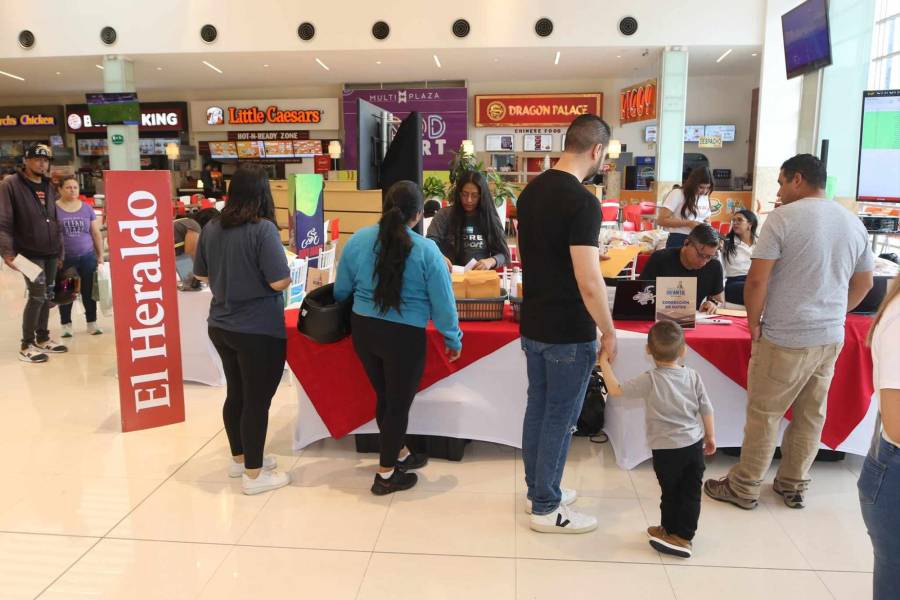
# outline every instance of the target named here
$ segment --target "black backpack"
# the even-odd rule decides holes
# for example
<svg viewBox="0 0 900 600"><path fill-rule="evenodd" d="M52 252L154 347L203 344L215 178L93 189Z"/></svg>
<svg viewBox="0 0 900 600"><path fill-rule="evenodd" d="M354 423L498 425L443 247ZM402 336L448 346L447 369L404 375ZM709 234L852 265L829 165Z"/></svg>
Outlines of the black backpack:
<svg viewBox="0 0 900 600"><path fill-rule="evenodd" d="M581 413L578 419L574 436L594 436L601 433L604 425L604 413L608 392L600 368L595 366L592 370Z"/></svg>

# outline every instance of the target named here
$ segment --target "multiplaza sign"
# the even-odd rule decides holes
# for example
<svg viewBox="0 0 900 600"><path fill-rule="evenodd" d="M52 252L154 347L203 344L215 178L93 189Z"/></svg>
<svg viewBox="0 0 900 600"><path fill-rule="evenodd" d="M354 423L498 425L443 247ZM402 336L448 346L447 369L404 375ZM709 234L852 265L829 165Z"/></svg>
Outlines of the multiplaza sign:
<svg viewBox="0 0 900 600"><path fill-rule="evenodd" d="M224 107L212 106L207 109L207 125L214 125L226 124L231 125L293 124L319 124L322 120L322 111L315 109L302 109L298 110L286 109L281 109L276 105L271 105L263 109L256 106L246 107Z"/></svg>
<svg viewBox="0 0 900 600"><path fill-rule="evenodd" d="M51 115L44 115L39 113L35 114L26 114L28 113L17 116L7 115L0 117L0 127L16 127L53 126L57 125L56 117Z"/></svg>

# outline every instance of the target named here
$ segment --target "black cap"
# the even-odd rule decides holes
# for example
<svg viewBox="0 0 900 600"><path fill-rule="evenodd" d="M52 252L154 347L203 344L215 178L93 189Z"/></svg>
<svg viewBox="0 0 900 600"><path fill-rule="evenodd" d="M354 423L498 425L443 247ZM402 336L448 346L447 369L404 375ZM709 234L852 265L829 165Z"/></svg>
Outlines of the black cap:
<svg viewBox="0 0 900 600"><path fill-rule="evenodd" d="M25 159L38 158L47 158L48 160L52 159L52 150L45 144L35 144L26 149L24 156Z"/></svg>

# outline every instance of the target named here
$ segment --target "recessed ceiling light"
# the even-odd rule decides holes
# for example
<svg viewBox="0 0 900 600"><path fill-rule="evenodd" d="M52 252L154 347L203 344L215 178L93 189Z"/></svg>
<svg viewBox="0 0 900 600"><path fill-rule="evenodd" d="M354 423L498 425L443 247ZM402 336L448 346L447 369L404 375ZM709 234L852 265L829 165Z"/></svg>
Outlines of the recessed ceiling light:
<svg viewBox="0 0 900 600"><path fill-rule="evenodd" d="M381 65L382 63L382 61L381 60L377 60L374 62L378 65Z"/></svg>
<svg viewBox="0 0 900 600"><path fill-rule="evenodd" d="M268 64L264 64L263 66L264 68L268 68L271 66Z"/></svg>
<svg viewBox="0 0 900 600"><path fill-rule="evenodd" d="M559 51L557 51L555 56L554 65L558 65L560 60L561 52Z"/></svg>
<svg viewBox="0 0 900 600"><path fill-rule="evenodd" d="M617 60L618 59L620 59L623 57L620 55L616 55Z"/></svg>
<svg viewBox="0 0 900 600"><path fill-rule="evenodd" d="M330 68L322 61L318 58L315 59L315 60L324 70L329 71L330 71Z"/></svg>
<svg viewBox="0 0 900 600"><path fill-rule="evenodd" d="M493 62L499 62L499 58L495 58L497 57L493 58Z"/></svg>
<svg viewBox="0 0 900 600"><path fill-rule="evenodd" d="M95 67L101 70L104 70L104 66L97 64L95 64Z"/></svg>
<svg viewBox="0 0 900 600"><path fill-rule="evenodd" d="M26 80L22 77L3 71L0 71L0 75L1 75L14 79L21 81L25 81Z"/></svg>
<svg viewBox="0 0 900 600"><path fill-rule="evenodd" d="M716 63L718 63L725 59L732 51L731 47L721 55L716 61Z"/></svg>
<svg viewBox="0 0 900 600"><path fill-rule="evenodd" d="M441 68L442 66L440 61L437 55L435 54L434 53L433 58L435 63L438 68Z"/></svg>
<svg viewBox="0 0 900 600"><path fill-rule="evenodd" d="M163 68L158 66L157 68L156 66L156 70L158 71L162 71L163 69Z"/></svg>
<svg viewBox="0 0 900 600"><path fill-rule="evenodd" d="M223 71L214 65L206 61L202 61L202 65L203 64L213 70L220 74L223 74Z"/></svg>
<svg viewBox="0 0 900 600"><path fill-rule="evenodd" d="M61 72L57 71L55 74L58 76L59 75L61 75Z"/></svg>

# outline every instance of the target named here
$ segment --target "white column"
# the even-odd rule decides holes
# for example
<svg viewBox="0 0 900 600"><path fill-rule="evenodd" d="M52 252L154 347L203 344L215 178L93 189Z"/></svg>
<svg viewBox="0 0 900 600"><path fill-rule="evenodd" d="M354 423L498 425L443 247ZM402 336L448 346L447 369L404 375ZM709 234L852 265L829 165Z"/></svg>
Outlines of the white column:
<svg viewBox="0 0 900 600"><path fill-rule="evenodd" d="M140 170L139 138L137 125L113 125L107 127L107 138L110 166L110 170ZM118 92L135 92L132 61L120 56L105 56L103 60L104 91L113 93Z"/></svg>
<svg viewBox="0 0 900 600"><path fill-rule="evenodd" d="M681 184L682 180L684 145L683 139L684 133L687 92L688 64L688 52L680 48L665 49L661 54L660 73L660 89L658 103L658 125L656 151L657 191L659 202L675 184Z"/></svg>

